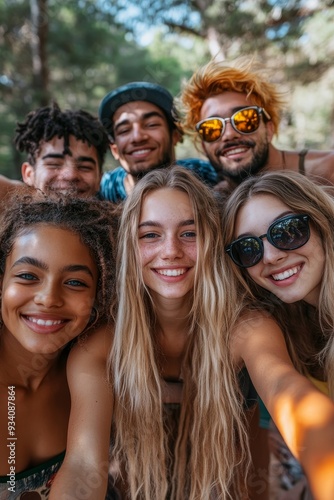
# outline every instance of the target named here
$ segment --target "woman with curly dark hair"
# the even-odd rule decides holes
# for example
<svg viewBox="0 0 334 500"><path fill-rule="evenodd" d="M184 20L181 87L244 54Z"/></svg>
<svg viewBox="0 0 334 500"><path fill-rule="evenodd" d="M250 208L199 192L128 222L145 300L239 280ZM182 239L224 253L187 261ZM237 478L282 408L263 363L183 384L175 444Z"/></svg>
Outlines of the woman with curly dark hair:
<svg viewBox="0 0 334 500"><path fill-rule="evenodd" d="M69 199L45 196L38 192L32 195L30 189L24 188L2 210L0 224L0 272L1 294L0 359L0 383L1 391L0 414L1 441L0 452L0 498L18 498L22 493L40 494L39 498L47 498L53 478L61 464L66 446L67 430L70 408L70 397L66 375L66 366L68 354L73 343L107 322L113 297L114 283L113 244L113 214L109 203L93 200Z"/></svg>

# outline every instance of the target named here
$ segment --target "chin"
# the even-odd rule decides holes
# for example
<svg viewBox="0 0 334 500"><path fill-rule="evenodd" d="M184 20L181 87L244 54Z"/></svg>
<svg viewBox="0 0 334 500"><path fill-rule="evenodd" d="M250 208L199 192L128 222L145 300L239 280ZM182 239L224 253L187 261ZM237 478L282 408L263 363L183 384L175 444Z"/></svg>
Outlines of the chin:
<svg viewBox="0 0 334 500"><path fill-rule="evenodd" d="M283 302L287 304L292 304L300 301L303 300L304 296L305 295L299 296L300 295L284 296L280 297L282 296L277 295L278 298Z"/></svg>

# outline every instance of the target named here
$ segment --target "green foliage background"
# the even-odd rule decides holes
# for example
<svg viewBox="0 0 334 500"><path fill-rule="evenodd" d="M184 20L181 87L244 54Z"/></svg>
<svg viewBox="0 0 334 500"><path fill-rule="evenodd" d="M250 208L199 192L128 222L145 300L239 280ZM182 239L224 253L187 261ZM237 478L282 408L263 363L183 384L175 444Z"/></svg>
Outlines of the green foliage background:
<svg viewBox="0 0 334 500"><path fill-rule="evenodd" d="M321 149L334 148L334 2L330 0L278 0L212 0L163 1L101 0L58 1L54 0L0 0L0 173L13 178L19 178L22 158L14 149L12 143L16 124L31 110L55 99L62 107L86 109L96 115L100 100L109 91L121 84L136 80L153 81L165 86L176 96L179 92L183 81L191 76L194 70L214 56L228 59L241 55L258 56L272 72L274 80L286 91L288 104L277 143L287 148L311 147ZM179 156L197 155L190 141L185 141L178 151ZM44 56L40 62L36 56L37 49L43 49ZM32 8L38 9L38 21L32 17ZM113 164L110 155L105 168L112 168ZM44 68L46 77L43 81L42 72Z"/></svg>

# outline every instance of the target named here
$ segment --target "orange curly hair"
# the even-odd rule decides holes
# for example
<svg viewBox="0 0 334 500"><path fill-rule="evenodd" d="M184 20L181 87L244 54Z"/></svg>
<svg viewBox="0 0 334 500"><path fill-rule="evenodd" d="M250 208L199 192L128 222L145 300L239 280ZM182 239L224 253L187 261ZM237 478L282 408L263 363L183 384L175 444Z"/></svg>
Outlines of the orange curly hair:
<svg viewBox="0 0 334 500"><path fill-rule="evenodd" d="M275 134L277 134L281 116L286 100L283 92L278 91L276 85L267 80L265 69L256 61L252 59L241 57L232 62L224 62L212 60L207 64L196 71L187 83L184 84L182 92L178 100L178 106L182 113L182 125L185 131L191 135L196 136L200 139L195 130L195 125L201 119L200 114L204 101L210 97L229 91L233 91L242 93L252 97L254 104L264 108L269 114L273 123Z"/></svg>

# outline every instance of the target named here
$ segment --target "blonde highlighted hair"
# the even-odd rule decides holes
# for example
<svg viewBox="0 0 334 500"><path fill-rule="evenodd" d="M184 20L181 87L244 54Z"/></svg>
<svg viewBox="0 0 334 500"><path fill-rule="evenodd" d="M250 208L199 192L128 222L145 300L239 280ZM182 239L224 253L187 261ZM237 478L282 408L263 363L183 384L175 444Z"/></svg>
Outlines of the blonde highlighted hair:
<svg viewBox="0 0 334 500"><path fill-rule="evenodd" d="M180 96L178 99L178 106L182 114L182 125L185 131L191 135L198 137L198 142L201 141L195 130L196 125L201 119L200 112L205 100L211 97L230 91L246 94L247 98L251 98L250 105L256 105L265 109L269 114L274 127L275 134L277 134L282 113L286 99L283 92L279 91L276 85L266 78L267 71L259 62L254 59L242 57L228 63L217 60L212 60L207 64L198 69L189 80L184 85Z"/></svg>
<svg viewBox="0 0 334 500"><path fill-rule="evenodd" d="M316 184L306 177L293 171L268 173L245 180L232 194L226 204L223 216L223 238L225 246L235 239L235 223L238 212L251 198L261 195L270 195L276 197L291 209L295 214L309 214L311 221L311 228L319 234L322 241L325 254L325 267L321 285L317 317L312 312L313 308L302 301L291 305L285 304L267 291L255 284L246 270L238 268L225 254L227 273L237 277L243 291L247 292L253 299L253 303L258 303L259 298L263 303L271 304L270 310L280 323L285 315L286 323L284 330L287 342L297 369L305 373L305 366L303 367L303 353L311 352L313 343L314 354L313 358L318 364L324 362L331 397L334 398L334 315L333 311L334 293L334 200L328 187L321 186ZM308 333L307 325L299 324L294 329L290 311L294 309L299 316L301 323L308 321L307 314L311 320L315 319L316 323L312 322L311 337L305 337Z"/></svg>
<svg viewBox="0 0 334 500"><path fill-rule="evenodd" d="M233 499L232 488L236 488L238 498L242 498L248 463L248 446L242 399L230 354L227 332L231 322L236 321L239 309L229 301L230 286L222 279L222 248L219 211L213 196L207 187L190 171L178 166L149 173L137 184L125 204L120 224L117 266L118 310L114 343L109 360L110 375L115 395L114 419L115 429L115 454L125 468L129 481L130 498L163 499L167 497L175 499ZM197 236L197 260L191 310L189 316L189 339L182 368L183 394L178 432L174 450L170 453L164 425L161 379L155 334L158 320L151 296L143 281L138 240L138 227L143 200L151 192L166 188L179 190L188 194L193 210Z"/></svg>

